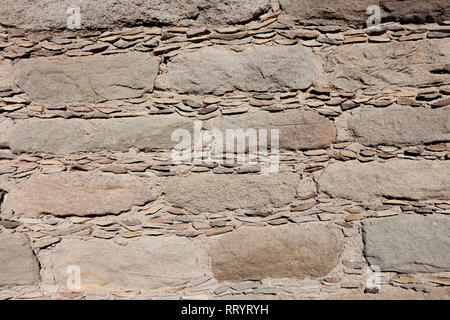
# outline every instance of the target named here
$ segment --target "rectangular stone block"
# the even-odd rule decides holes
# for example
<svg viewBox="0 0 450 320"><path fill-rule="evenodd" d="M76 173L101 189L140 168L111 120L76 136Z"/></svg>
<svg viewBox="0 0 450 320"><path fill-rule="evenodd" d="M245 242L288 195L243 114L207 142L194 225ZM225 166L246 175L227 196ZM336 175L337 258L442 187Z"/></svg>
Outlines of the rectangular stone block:
<svg viewBox="0 0 450 320"><path fill-rule="evenodd" d="M54 174L35 174L17 188L7 194L2 205L2 212L13 212L18 215L33 217L37 217L42 214L49 214L57 216L83 216L117 214L131 209L132 205L143 205L156 199L158 194L153 190L154 184L149 180L141 179L128 175L117 175L113 174L82 172L66 172Z"/></svg>
<svg viewBox="0 0 450 320"><path fill-rule="evenodd" d="M450 200L450 162L446 161L412 160L394 159L383 163L379 162L361 163L356 161L338 162L328 165L322 174L319 179L319 190L337 198L343 198L357 200L372 200L377 197L400 198L418 200L433 199Z"/></svg>
<svg viewBox="0 0 450 320"><path fill-rule="evenodd" d="M11 150L16 153L29 153L36 152L62 155L81 152L94 152L106 150L111 151L127 151L131 148L148 151L160 149L170 149L177 144L171 140L172 132L178 129L185 129L192 133L194 127L193 120L176 115L160 115L156 116L122 119L96 119L92 120L70 119L66 120L60 119L31 119L17 122L11 131L10 144Z"/></svg>
<svg viewBox="0 0 450 320"><path fill-rule="evenodd" d="M155 79L159 69L159 63L145 53L133 52L129 53L107 56L94 56L74 58L65 57L47 58L37 58L22 60L17 64L15 71L15 81L19 87L25 91L32 99L48 103L92 102L139 97L148 91L152 91Z"/></svg>
<svg viewBox="0 0 450 320"><path fill-rule="evenodd" d="M340 89L353 92L361 88L382 89L396 87L423 87L450 84L449 66L448 62L450 57L450 41L424 40L422 41L389 43L377 44L356 44L340 46L331 53L324 56L325 62L325 69L328 74L329 84Z"/></svg>
<svg viewBox="0 0 450 320"><path fill-rule="evenodd" d="M371 11L367 15L367 9L371 6L379 6L381 15L380 17L382 22L393 21L398 21L402 23L420 23L441 22L450 19L450 5L447 1L433 0L329 0L280 0L281 7L284 12L291 17L305 24L338 25L362 27L366 27L368 18L375 12Z"/></svg>
<svg viewBox="0 0 450 320"><path fill-rule="evenodd" d="M250 113L233 117L223 117L216 122L216 128L222 132L225 142L226 132L227 129L263 129L267 130L268 142L270 146L271 136L271 130L279 130L279 149L296 150L316 149L327 148L334 142L336 135L336 129L333 122L313 111L303 110L296 110L287 112L275 113L262 112ZM224 141L224 151L229 148Z"/></svg>
<svg viewBox="0 0 450 320"><path fill-rule="evenodd" d="M350 116L348 123L349 129L351 132L361 144L369 146L384 145L411 145L438 142L450 140L450 108L430 109L401 106L394 106L386 108L364 108L360 111Z"/></svg>
<svg viewBox="0 0 450 320"><path fill-rule="evenodd" d="M68 11L69 7L77 6L81 15L81 29L97 29L116 28L120 26L141 25L155 25L159 24L166 25L208 24L226 24L243 23L256 17L270 9L270 0L248 0L244 1L236 0L227 1L217 0L144 0L127 0L126 3L120 0L85 0L81 1L63 0L41 0L37 1L19 0L3 0L0 9L1 24L36 30L67 29L67 19L75 14L73 10Z"/></svg>
<svg viewBox="0 0 450 320"><path fill-rule="evenodd" d="M198 241L193 241L184 237L169 236L163 237L144 238L129 242L125 247L108 240L94 239L86 240L64 239L55 247L52 254L53 266L56 282L61 290L68 290L66 283L68 278L67 268L73 266L78 267L80 272L81 289L85 291L100 289L121 290L141 290L182 285L190 281L195 280L211 273L206 266L205 259L206 251Z"/></svg>
<svg viewBox="0 0 450 320"><path fill-rule="evenodd" d="M260 228L250 227L241 227L236 231L222 235L209 241L209 251L212 261L212 269L215 277L220 281L260 280L269 277L277 278L282 277L320 277L325 276L336 266L343 251L343 234L338 228L313 223L307 224Z"/></svg>
<svg viewBox="0 0 450 320"><path fill-rule="evenodd" d="M431 272L437 272L450 271L450 239L449 235L450 225L450 217L435 215L429 216L409 215L389 218L373 219L363 222L363 233L365 246L364 253L371 266L379 266L381 271L399 272L408 273Z"/></svg>
<svg viewBox="0 0 450 320"><path fill-rule="evenodd" d="M18 233L10 234L0 233L0 286L31 285L36 284L40 281L39 264L31 248L28 238L24 235Z"/></svg>
<svg viewBox="0 0 450 320"><path fill-rule="evenodd" d="M292 90L307 89L311 84L316 74L314 56L311 49L303 46L285 47L258 46L238 53L230 50L219 48L204 48L194 52L181 54L173 58L169 66L169 75L174 87L182 93L208 93L221 94L235 90L265 92L274 92Z"/></svg>
<svg viewBox="0 0 450 320"><path fill-rule="evenodd" d="M293 201L297 195L297 189L303 184L315 189L313 181L301 181L299 174L289 173L279 173L270 175L225 175L197 174L186 176L173 177L167 178L164 184L164 193L168 202L174 206L179 207L191 212L219 212L227 210L246 209L260 209L266 207L281 207L286 205Z"/></svg>
<svg viewBox="0 0 450 320"><path fill-rule="evenodd" d="M365 26L368 16L366 13L367 9L370 5L379 5L379 0L323 0L280 0L282 10L288 15L298 21L303 23L307 22L326 25L349 25L362 27Z"/></svg>

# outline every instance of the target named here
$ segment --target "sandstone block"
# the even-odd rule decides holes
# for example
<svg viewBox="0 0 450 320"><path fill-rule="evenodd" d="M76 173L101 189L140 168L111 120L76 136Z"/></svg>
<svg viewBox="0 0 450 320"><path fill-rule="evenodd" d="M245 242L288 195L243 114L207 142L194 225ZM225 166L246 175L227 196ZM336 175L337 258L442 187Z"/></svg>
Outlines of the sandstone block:
<svg viewBox="0 0 450 320"><path fill-rule="evenodd" d="M418 200L427 199L439 199L446 200L450 199L450 163L446 161L431 161L427 160L421 161L397 159L393 159L383 163L379 162L361 163L356 161L338 162L328 165L318 180L320 190L334 197L358 200L372 200L376 197L401 198Z"/></svg>
<svg viewBox="0 0 450 320"><path fill-rule="evenodd" d="M243 227L234 232L225 234L209 241L209 250L212 260L212 267L214 275L219 281L226 280L234 281L251 280L260 280L267 277L319 277L327 275L337 264L343 249L343 236L341 231L334 227L311 223L312 224L292 225L277 227L254 228L250 227Z"/></svg>

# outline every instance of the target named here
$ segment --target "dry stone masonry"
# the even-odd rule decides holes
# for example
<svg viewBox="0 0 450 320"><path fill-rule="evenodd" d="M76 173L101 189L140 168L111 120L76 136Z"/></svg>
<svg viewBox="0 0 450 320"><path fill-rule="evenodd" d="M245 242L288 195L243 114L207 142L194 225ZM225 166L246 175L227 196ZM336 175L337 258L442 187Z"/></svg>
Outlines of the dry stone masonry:
<svg viewBox="0 0 450 320"><path fill-rule="evenodd" d="M0 4L0 299L450 299L450 2L429 0L317 0L144 0L78 0L81 23L78 29L67 28L69 0L2 0ZM225 134L231 129L267 131L267 147L276 148L272 138L279 132L277 172L266 173L261 165L225 161L211 149L221 141L210 132ZM214 160L174 161L173 153L180 150L180 132ZM376 28L367 28L369 6L380 8L381 24ZM222 146L234 159L243 155L226 143ZM380 282L371 287L374 275Z"/></svg>

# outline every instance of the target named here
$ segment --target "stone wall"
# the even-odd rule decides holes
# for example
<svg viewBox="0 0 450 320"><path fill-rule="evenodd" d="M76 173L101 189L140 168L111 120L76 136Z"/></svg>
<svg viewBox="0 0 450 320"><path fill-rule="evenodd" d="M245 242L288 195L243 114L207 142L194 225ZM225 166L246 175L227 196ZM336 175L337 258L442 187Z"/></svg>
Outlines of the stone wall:
<svg viewBox="0 0 450 320"><path fill-rule="evenodd" d="M1 0L0 13L0 299L95 299L146 298L367 299L449 299L450 293L450 5L449 1L393 0L342 1L273 0L145 0L80 0L82 29L66 29L67 9L73 0ZM249 128L279 129L279 172L263 175L259 166L208 162L178 163L172 160L172 133L179 128L193 133L195 120L202 121L204 131ZM383 22L377 30L364 28L369 5L380 5ZM80 270L80 287L72 287ZM368 285L376 278L379 288ZM204 153L211 145L204 141Z"/></svg>

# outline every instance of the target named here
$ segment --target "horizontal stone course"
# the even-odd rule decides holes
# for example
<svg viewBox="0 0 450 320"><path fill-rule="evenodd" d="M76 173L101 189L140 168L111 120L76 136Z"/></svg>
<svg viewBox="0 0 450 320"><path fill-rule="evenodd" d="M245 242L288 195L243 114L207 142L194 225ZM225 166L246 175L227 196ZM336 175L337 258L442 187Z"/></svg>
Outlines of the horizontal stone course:
<svg viewBox="0 0 450 320"><path fill-rule="evenodd" d="M234 232L223 235L209 242L209 250L212 261L212 269L215 277L219 280L239 281L246 280L259 280L269 277L319 277L327 275L336 265L343 250L343 235L339 229L319 224L309 224L307 225L292 225L277 227L256 228L252 227L243 227Z"/></svg>
<svg viewBox="0 0 450 320"><path fill-rule="evenodd" d="M311 85L316 73L313 53L311 49L303 46L285 47L258 46L241 52L235 52L227 49L217 48L204 48L194 52L180 54L173 59L169 66L169 73L173 86L182 93L207 93L222 94L233 90L267 92L272 92L305 89Z"/></svg>
<svg viewBox="0 0 450 320"><path fill-rule="evenodd" d="M413 199L416 200L433 199L450 200L450 162L446 161L435 161L425 160L421 161L398 159L394 159L386 162L379 162L361 163L356 161L340 162L333 163L327 166L318 181L320 191L328 194L334 197L358 200L372 200L376 197L387 197Z"/></svg>
<svg viewBox="0 0 450 320"><path fill-rule="evenodd" d="M125 4L122 0L86 0L75 2L68 0L41 0L37 2L25 0L3 0L0 9L1 24L36 30L61 29L67 28L67 20L69 16L67 9L71 6L75 5L79 6L81 15L81 28L86 29L103 29L103 28L142 24L151 25L163 24L176 25L205 24L229 24L246 22L270 9L270 0L231 0L227 1L215 0L127 0Z"/></svg>
<svg viewBox="0 0 450 320"><path fill-rule="evenodd" d="M56 282L61 290L69 290L66 286L68 275L66 271L69 266L79 266L81 274L81 286L83 290L110 289L153 289L163 287L181 285L185 283L202 277L211 272L201 262L204 255L200 244L187 238L172 236L155 238L144 238L131 242L126 246L122 246L111 241L98 239L92 239L87 241L72 239L65 239L54 248L52 258L54 262L53 271L55 275Z"/></svg>
<svg viewBox="0 0 450 320"><path fill-rule="evenodd" d="M132 205L143 205L157 198L157 193L153 190L154 184L149 180L139 179L133 176L82 172L66 172L48 175L36 174L32 176L18 188L8 193L2 205L2 211L12 211L16 214L22 216L37 217L42 214L49 214L57 216L83 216L117 214L131 209Z"/></svg>
<svg viewBox="0 0 450 320"><path fill-rule="evenodd" d="M348 122L350 131L361 144L369 146L375 146L380 144L389 145L409 145L448 141L450 140L450 107L435 109L416 108L404 106L393 106L384 109L376 108L365 108L351 116Z"/></svg>
<svg viewBox="0 0 450 320"><path fill-rule="evenodd" d="M373 219L363 222L363 231L365 245L364 252L367 259L371 265L377 266L383 271L391 271L409 273L450 271L450 240L449 235L450 225L450 221L449 217L436 215L430 216L423 216L415 215L413 216L401 216L389 218Z"/></svg>
<svg viewBox="0 0 450 320"><path fill-rule="evenodd" d="M140 97L147 91L152 91L155 79L159 69L159 64L151 57L143 53L135 52L109 56L97 56L73 58L66 57L48 58L38 58L22 60L17 64L15 71L15 82L33 99L48 103L95 102L110 100Z"/></svg>
<svg viewBox="0 0 450 320"><path fill-rule="evenodd" d="M167 178L164 184L164 191L167 201L176 207L179 207L195 213L200 212L212 213L226 210L245 209L258 209L266 207L281 207L288 204L295 199L297 193L297 189L302 183L315 186L311 181L302 182L298 174L288 173L280 173L269 175L220 175L202 174L174 177Z"/></svg>
<svg viewBox="0 0 450 320"><path fill-rule="evenodd" d="M33 119L18 121L11 131L10 142L10 148L14 153L37 152L56 154L66 154L82 152L93 152L106 150L113 151L128 151L131 147L147 151L161 149L171 149L176 143L171 140L172 132L178 129L193 131L194 126L192 120L176 115L159 115L157 116L122 119L96 119L92 120L70 119L66 120L60 119L51 119L45 120Z"/></svg>
<svg viewBox="0 0 450 320"><path fill-rule="evenodd" d="M446 70L450 72L448 63L450 48L449 41L431 40L422 40L420 41L377 44L356 44L340 46L329 54L323 57L329 83L336 88L353 92L358 89L366 88L375 89L385 89L395 87L424 87L428 86L450 84L450 75L445 73L431 73L435 70Z"/></svg>
<svg viewBox="0 0 450 320"><path fill-rule="evenodd" d="M36 284L40 281L39 264L32 250L27 236L17 233L12 234L0 233L0 286L31 285Z"/></svg>

